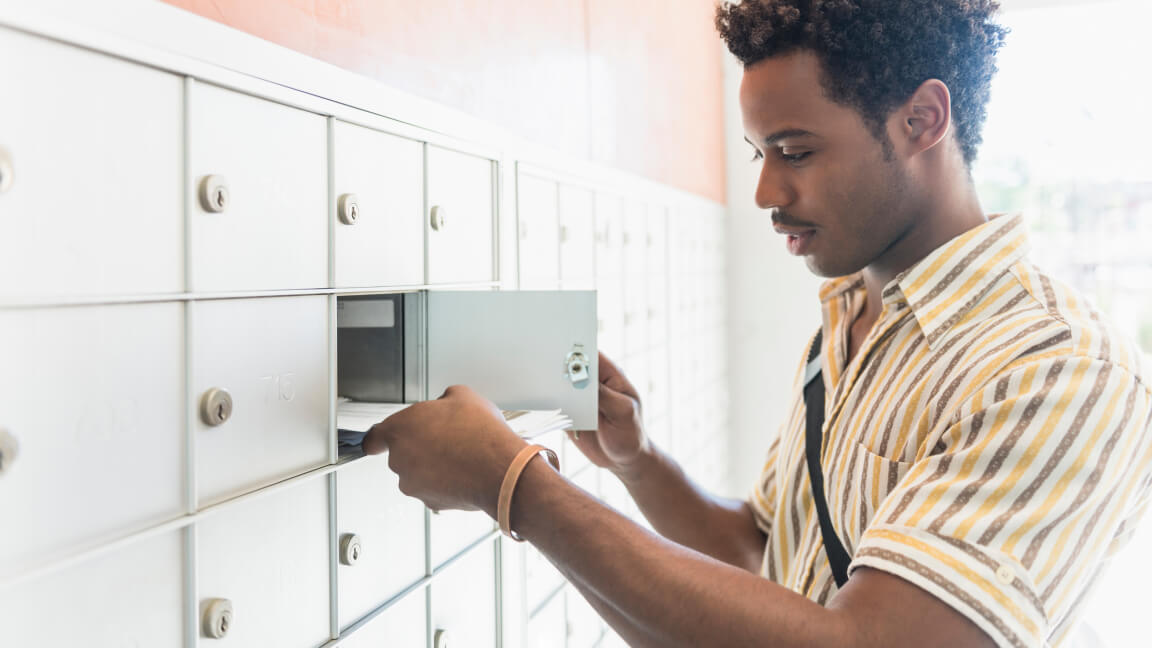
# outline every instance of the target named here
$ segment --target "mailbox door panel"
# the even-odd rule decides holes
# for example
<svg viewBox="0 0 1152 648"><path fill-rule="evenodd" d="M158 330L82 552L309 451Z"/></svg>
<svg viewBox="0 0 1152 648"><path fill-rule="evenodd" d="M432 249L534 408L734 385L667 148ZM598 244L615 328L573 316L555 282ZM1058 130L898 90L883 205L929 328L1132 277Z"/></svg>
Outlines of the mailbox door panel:
<svg viewBox="0 0 1152 648"><path fill-rule="evenodd" d="M560 188L560 274L562 289L589 289L593 287L596 275L596 255L594 205L594 197L590 190L563 184Z"/></svg>
<svg viewBox="0 0 1152 648"><path fill-rule="evenodd" d="M179 531L134 543L30 582L0 589L0 611L5 646L26 646L116 648L143 646L162 648L182 647L182 544Z"/></svg>
<svg viewBox="0 0 1152 648"><path fill-rule="evenodd" d="M179 304L151 304L0 311L0 431L16 449L15 458L4 462L0 474L0 506L8 532L0 533L0 573L50 560L66 549L139 529L183 513L183 307Z"/></svg>
<svg viewBox="0 0 1152 648"><path fill-rule="evenodd" d="M521 173L517 177L519 229L519 263L520 289L556 289L559 277L559 241L558 190L556 182Z"/></svg>
<svg viewBox="0 0 1152 648"><path fill-rule="evenodd" d="M193 304L194 395L198 410L210 389L225 389L231 394L232 414L222 425L209 425L199 410L196 417L197 484L202 506L326 464L328 457L328 395L327 296L204 301Z"/></svg>
<svg viewBox="0 0 1152 648"><path fill-rule="evenodd" d="M323 644L329 636L329 605L328 492L326 479L313 479L287 490L230 507L208 518L197 526L197 587L200 610L211 599L226 599L231 602L234 614L229 631L223 638L209 639L201 635L199 645L205 648L225 648L231 646L302 646Z"/></svg>
<svg viewBox="0 0 1152 648"><path fill-rule="evenodd" d="M577 429L595 429L597 424L596 294L588 291L447 292L433 291L428 293L428 333L427 337L429 396L438 396L451 384L468 384L505 409L561 409L572 418ZM587 363L579 366L588 371L587 379L573 383L566 369L566 362L573 350L583 353Z"/></svg>
<svg viewBox="0 0 1152 648"><path fill-rule="evenodd" d="M403 495L398 489L398 477L387 467L387 455L364 457L337 472L337 542L342 543L347 535L352 534L360 538L361 552L354 564L339 563L337 572L340 627L346 627L421 578L425 572L424 508L420 501Z"/></svg>
<svg viewBox="0 0 1152 648"><path fill-rule="evenodd" d="M426 593L423 589L410 594L390 607L380 615L341 641L340 648L427 648L427 616Z"/></svg>
<svg viewBox="0 0 1152 648"><path fill-rule="evenodd" d="M8 63L4 70L4 100L0 102L0 147L12 159L11 187L0 198L0 301L7 297L84 296L180 292L183 282L181 160L182 81L176 76L4 29L0 34L0 59Z"/></svg>
<svg viewBox="0 0 1152 648"><path fill-rule="evenodd" d="M447 633L448 639L444 645L449 646L465 645L469 648L494 648L496 637L495 572L494 549L490 544L476 549L449 567L442 576L431 584L433 634L438 630Z"/></svg>
<svg viewBox="0 0 1152 648"><path fill-rule="evenodd" d="M425 221L428 234L428 284L484 282L494 281L494 223L493 162L485 158L427 145L427 170L428 204Z"/></svg>
<svg viewBox="0 0 1152 648"><path fill-rule="evenodd" d="M335 287L414 285L423 283L424 263L424 231L422 225L423 199L423 146L418 142L342 122L335 122L333 129L334 175L335 200L339 203L343 196L355 197L356 217L352 225L340 219L340 205L336 204L337 218L334 224Z"/></svg>
<svg viewBox="0 0 1152 648"><path fill-rule="evenodd" d="M324 117L206 84L193 87L189 117L191 122L189 190L193 201L189 216L192 290L199 292L317 288L327 286L328 215L327 202L327 129ZM210 176L224 179L228 198L222 212L209 211L200 200L203 182Z"/></svg>

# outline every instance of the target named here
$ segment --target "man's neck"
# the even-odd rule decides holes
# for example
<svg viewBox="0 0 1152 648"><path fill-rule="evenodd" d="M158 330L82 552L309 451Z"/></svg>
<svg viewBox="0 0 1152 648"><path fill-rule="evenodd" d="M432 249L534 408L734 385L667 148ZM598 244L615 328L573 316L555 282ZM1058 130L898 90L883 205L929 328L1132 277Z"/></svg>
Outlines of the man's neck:
<svg viewBox="0 0 1152 648"><path fill-rule="evenodd" d="M897 276L952 239L984 223L987 219L983 212L974 188L970 182L953 185L953 190L934 194L938 207L926 209L915 220L913 225L877 259L861 271L867 295L865 303L851 329L849 361L881 314L882 306L882 294L885 287Z"/></svg>

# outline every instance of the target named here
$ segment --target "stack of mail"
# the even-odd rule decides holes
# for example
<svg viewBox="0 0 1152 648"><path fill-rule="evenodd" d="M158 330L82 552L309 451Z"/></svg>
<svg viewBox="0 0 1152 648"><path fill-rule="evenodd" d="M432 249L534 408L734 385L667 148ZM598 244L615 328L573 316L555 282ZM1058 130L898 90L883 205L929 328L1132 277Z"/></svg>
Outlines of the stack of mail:
<svg viewBox="0 0 1152 648"><path fill-rule="evenodd" d="M337 407L338 444L341 448L358 449L366 433L373 425L406 408L410 404L360 402L341 398ZM515 433L524 438L528 439L559 430L569 429L573 426L571 419L558 410L503 410L505 420Z"/></svg>

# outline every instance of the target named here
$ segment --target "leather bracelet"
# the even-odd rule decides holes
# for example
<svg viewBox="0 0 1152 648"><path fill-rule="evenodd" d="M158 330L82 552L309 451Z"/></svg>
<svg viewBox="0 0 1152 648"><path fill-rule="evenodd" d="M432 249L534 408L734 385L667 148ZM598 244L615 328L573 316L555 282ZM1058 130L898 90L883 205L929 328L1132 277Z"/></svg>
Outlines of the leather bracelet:
<svg viewBox="0 0 1152 648"><path fill-rule="evenodd" d="M501 531L514 541L521 542L525 540L513 531L510 524L510 512L513 493L521 475L529 462L540 453L544 453L548 460L556 470L559 470L559 459L554 451L541 445L535 444L525 447L518 453L511 463L502 482L498 498L497 519Z"/></svg>

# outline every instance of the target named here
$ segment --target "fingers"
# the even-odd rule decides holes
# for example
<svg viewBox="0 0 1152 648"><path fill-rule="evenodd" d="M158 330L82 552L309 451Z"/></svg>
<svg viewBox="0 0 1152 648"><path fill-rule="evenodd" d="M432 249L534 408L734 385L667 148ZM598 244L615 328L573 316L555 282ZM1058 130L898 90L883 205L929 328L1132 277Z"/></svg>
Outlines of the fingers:
<svg viewBox="0 0 1152 648"><path fill-rule="evenodd" d="M626 377L619 367L609 358L603 354L599 354L599 378L602 385L606 385L615 391L625 394L639 401L638 392Z"/></svg>
<svg viewBox="0 0 1152 648"><path fill-rule="evenodd" d="M368 430L361 444L364 453L368 455L380 454L388 449L386 423L387 419L385 421L378 423Z"/></svg>
<svg viewBox="0 0 1152 648"><path fill-rule="evenodd" d="M611 421L619 421L631 418L637 402L630 396L602 383L599 387L599 412Z"/></svg>

